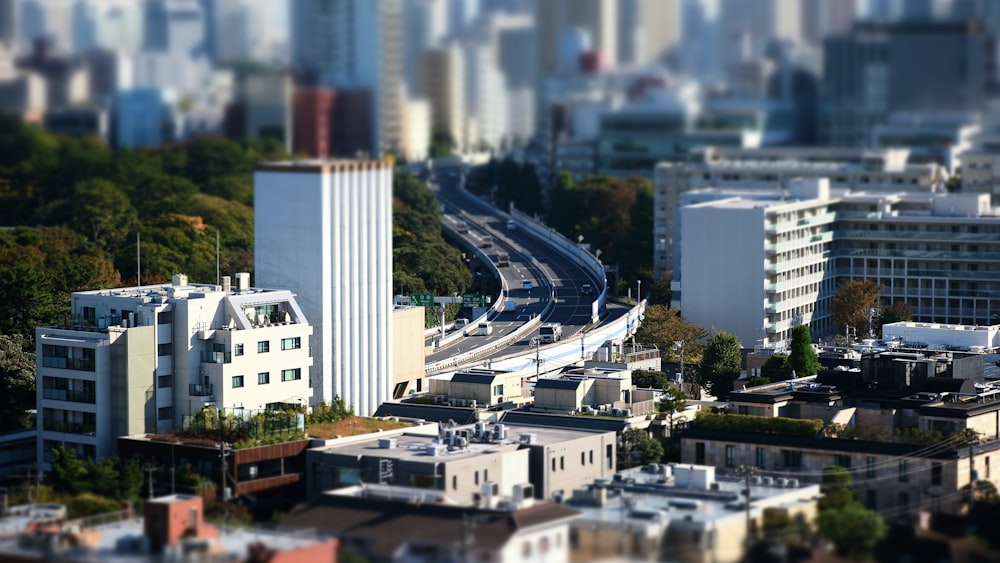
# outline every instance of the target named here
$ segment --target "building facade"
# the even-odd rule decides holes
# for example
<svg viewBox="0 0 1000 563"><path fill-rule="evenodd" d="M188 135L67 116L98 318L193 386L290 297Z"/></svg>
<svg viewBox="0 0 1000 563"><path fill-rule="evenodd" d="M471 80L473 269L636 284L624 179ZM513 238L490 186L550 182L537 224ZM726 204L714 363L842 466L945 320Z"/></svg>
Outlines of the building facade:
<svg viewBox="0 0 1000 563"><path fill-rule="evenodd" d="M36 328L38 431L38 459L44 468L51 459L51 449L61 446L76 449L81 456L100 459L114 454L117 436L174 431L184 419L209 405L229 409L262 409L282 403L298 404L311 395L308 374L312 361L307 344L312 331L293 294L285 290L262 290L249 287L249 274L240 273L233 287L226 276L221 286L188 283L186 275L176 274L171 284L79 292L72 296L72 323Z"/></svg>
<svg viewBox="0 0 1000 563"><path fill-rule="evenodd" d="M392 171L390 163L371 161L311 161L261 164L255 170L255 206L267 212L257 214L255 222L255 261L258 284L289 288L294 291L307 317L313 320L315 330L310 341L314 361L311 372L313 404L339 396L360 415L369 416L392 394L392 249L391 222Z"/></svg>

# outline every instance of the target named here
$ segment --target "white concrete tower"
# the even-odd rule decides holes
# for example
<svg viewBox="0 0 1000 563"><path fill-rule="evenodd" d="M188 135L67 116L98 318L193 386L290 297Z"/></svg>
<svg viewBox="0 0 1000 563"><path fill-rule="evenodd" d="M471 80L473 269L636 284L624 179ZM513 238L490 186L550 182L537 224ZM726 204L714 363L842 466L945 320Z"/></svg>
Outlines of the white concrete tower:
<svg viewBox="0 0 1000 563"><path fill-rule="evenodd" d="M360 415L369 416L391 395L392 221L392 165L375 161L302 161L260 164L255 171L255 262L257 285L292 289L314 329L310 342L314 362L310 375L313 388L312 404L339 396Z"/></svg>

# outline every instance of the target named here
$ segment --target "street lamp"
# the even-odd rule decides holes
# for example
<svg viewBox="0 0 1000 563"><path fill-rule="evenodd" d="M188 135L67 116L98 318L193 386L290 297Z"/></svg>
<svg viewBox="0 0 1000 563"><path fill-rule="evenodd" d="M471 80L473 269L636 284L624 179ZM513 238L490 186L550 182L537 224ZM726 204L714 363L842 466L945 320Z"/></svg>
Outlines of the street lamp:
<svg viewBox="0 0 1000 563"><path fill-rule="evenodd" d="M680 354L680 364L678 376L678 383L683 385L684 375L684 343L682 339L678 341L674 341L673 346L674 344L675 350L679 348Z"/></svg>
<svg viewBox="0 0 1000 563"><path fill-rule="evenodd" d="M637 296L636 294L637 304L641 301L641 279L637 279Z"/></svg>

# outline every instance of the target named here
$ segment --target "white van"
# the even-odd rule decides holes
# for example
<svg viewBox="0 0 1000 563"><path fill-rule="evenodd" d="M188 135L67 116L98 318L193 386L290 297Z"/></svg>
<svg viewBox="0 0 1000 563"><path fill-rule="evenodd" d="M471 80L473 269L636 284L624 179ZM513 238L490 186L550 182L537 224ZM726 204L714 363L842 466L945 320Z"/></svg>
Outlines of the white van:
<svg viewBox="0 0 1000 563"><path fill-rule="evenodd" d="M487 336L492 335L493 331L493 327L491 322L487 321L483 321L478 324L477 334L481 336Z"/></svg>
<svg viewBox="0 0 1000 563"><path fill-rule="evenodd" d="M539 338L541 343L553 343L559 341L562 336L562 327L560 323L548 323L540 326L539 331Z"/></svg>

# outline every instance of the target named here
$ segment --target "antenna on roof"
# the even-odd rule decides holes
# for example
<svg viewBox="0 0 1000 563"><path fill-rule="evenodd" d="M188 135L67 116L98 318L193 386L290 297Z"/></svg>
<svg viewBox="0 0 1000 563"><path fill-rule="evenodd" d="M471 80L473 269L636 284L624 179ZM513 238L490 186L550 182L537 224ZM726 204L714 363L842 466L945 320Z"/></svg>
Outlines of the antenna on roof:
<svg viewBox="0 0 1000 563"><path fill-rule="evenodd" d="M138 232L136 233L137 237L137 290L141 285L141 256L140 237L140 233Z"/></svg>

